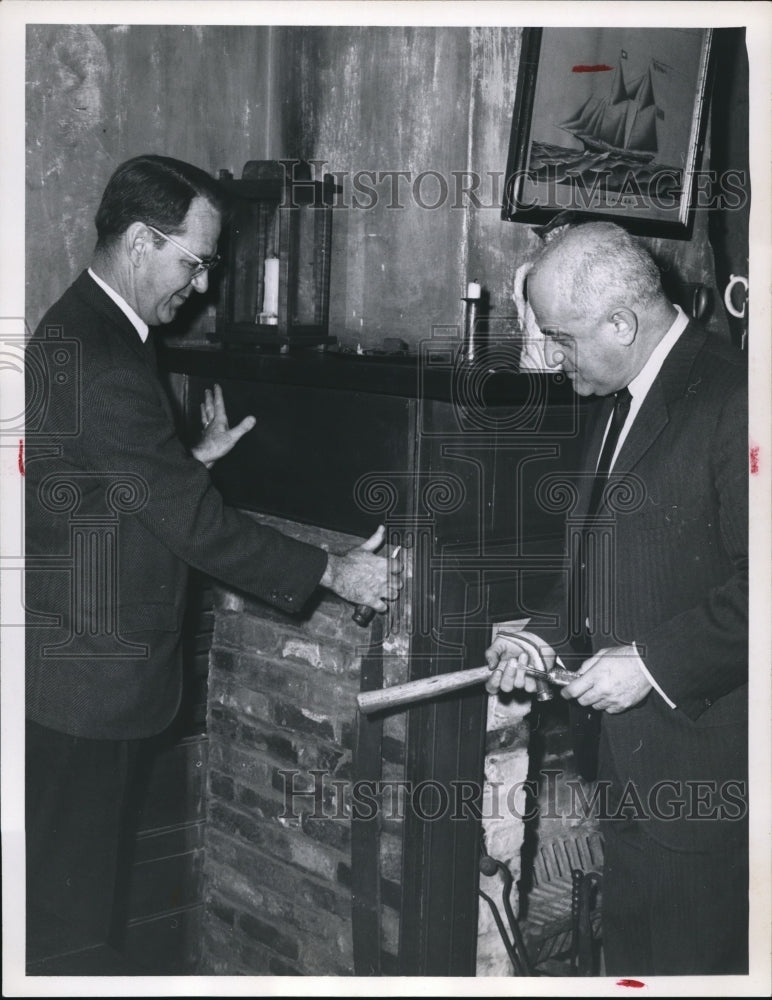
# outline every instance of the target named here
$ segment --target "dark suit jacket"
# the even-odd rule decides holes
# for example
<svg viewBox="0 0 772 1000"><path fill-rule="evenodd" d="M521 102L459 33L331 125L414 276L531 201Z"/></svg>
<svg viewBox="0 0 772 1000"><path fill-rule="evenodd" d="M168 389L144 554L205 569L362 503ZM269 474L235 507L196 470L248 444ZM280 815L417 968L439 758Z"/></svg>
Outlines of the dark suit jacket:
<svg viewBox="0 0 772 1000"><path fill-rule="evenodd" d="M650 673L678 707L672 710L655 690L631 709L619 714L603 713L599 777L633 788L630 815L639 815L635 791L644 805L646 831L665 844L682 849L714 849L742 831L743 824L733 821L744 809L738 802L747 774L748 589L748 481L747 370L743 354L712 341L703 329L690 323L666 359L623 444L609 482L612 500L604 512L610 545L593 565L592 650L635 642ZM566 606L558 590L551 609L559 623L553 628L532 627L569 658ZM587 457L596 459L609 411L607 401L598 402L598 418L588 440ZM575 514L577 526L587 508L591 475L582 477ZM562 593L571 577L567 571Z"/></svg>
<svg viewBox="0 0 772 1000"><path fill-rule="evenodd" d="M176 434L172 409L156 371L152 332L145 346L126 316L85 272L45 315L27 349L26 549L27 663L27 715L38 723L67 733L94 738L132 739L158 733L173 720L181 694L180 640L188 567L193 567L288 611L299 611L324 573L327 557L324 551L289 538L224 504L204 465L191 456Z"/></svg>

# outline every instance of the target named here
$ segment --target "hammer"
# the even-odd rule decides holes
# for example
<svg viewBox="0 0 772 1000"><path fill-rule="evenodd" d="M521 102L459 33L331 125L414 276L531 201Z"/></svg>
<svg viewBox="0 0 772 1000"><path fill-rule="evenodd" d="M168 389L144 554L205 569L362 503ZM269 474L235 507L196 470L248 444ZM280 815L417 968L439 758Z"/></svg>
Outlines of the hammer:
<svg viewBox="0 0 772 1000"><path fill-rule="evenodd" d="M536 700L541 702L552 700L553 694L548 682L544 680L544 670L538 670L535 674L529 668L526 672L536 677ZM512 639L516 639L520 644L528 646L541 664L541 654L537 646L524 636L522 632L510 632L499 628L497 635Z"/></svg>
<svg viewBox="0 0 772 1000"><path fill-rule="evenodd" d="M362 692L357 695L358 709L364 714L416 702L487 681L493 671L487 665L479 667L462 670L407 682L379 690ZM561 687L576 679L576 673L557 666L548 671L535 667L522 667L525 673L550 684Z"/></svg>

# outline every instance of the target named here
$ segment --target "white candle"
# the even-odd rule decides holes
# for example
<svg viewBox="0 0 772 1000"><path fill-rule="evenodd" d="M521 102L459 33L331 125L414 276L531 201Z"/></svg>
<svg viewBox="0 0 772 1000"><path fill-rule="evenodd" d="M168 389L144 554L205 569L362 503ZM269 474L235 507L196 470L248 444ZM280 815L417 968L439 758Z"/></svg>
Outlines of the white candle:
<svg viewBox="0 0 772 1000"><path fill-rule="evenodd" d="M267 316L278 316L279 282L279 259L275 257L265 259L264 278L264 287L263 314Z"/></svg>
<svg viewBox="0 0 772 1000"><path fill-rule="evenodd" d="M481 296L481 285L476 282L470 282L468 285L466 298L471 299L479 299Z"/></svg>

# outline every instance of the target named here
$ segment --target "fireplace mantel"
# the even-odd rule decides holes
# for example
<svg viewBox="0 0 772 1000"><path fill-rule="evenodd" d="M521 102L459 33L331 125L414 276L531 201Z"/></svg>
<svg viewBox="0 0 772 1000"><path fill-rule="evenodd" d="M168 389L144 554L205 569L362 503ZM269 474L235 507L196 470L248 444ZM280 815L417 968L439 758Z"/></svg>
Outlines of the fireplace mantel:
<svg viewBox="0 0 772 1000"><path fill-rule="evenodd" d="M572 389L562 373L532 373L516 371L519 349L515 340L493 346L490 364L483 358L473 366L459 363L455 357L461 345L455 336L438 335L421 343L419 352L414 354L369 353L360 355L350 351L299 349L286 353L255 349L251 350L213 345L180 346L180 342L160 348L167 370L210 378L235 378L254 382L322 387L330 389L359 391L369 394L450 401L458 400L464 383L473 383L476 394L482 385L486 405L510 405L522 402L532 395L534 382L549 383L551 400L571 403Z"/></svg>

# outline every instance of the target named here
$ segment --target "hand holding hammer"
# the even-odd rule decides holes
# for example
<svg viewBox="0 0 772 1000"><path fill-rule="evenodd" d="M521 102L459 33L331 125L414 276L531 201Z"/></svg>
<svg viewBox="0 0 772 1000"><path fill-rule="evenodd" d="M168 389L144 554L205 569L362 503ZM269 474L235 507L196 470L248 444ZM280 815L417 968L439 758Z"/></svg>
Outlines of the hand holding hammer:
<svg viewBox="0 0 772 1000"><path fill-rule="evenodd" d="M424 700L484 682L489 693L495 693L499 690L510 691L515 687L522 688L543 700L552 697L552 686L562 687L576 679L576 674L556 664L555 652L531 633L499 631L493 643L486 652L487 665L415 680L380 690L363 692L357 696L358 709L364 714ZM542 694L546 688L547 698Z"/></svg>

